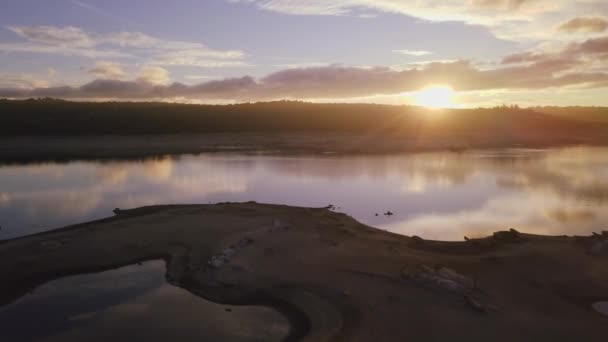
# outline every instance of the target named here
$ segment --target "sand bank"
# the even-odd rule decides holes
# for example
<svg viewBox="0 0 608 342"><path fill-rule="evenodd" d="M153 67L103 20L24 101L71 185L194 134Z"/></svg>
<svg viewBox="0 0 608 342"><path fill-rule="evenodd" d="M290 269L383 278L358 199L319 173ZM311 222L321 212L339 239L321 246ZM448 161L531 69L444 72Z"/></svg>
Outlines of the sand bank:
<svg viewBox="0 0 608 342"><path fill-rule="evenodd" d="M592 303L608 300L608 237L607 233L586 237L554 237L527 235L513 231L498 232L487 238L456 242L440 242L396 235L366 226L345 215L320 208L300 208L250 203L234 204L158 206L119 211L114 217L7 241L0 242L0 304L9 303L42 283L66 275L110 269L146 260L162 258L167 261L167 277L169 281L209 300L229 304L263 304L273 306L289 317L292 327L291 339L319 340L504 341L604 341L608 332L608 318L593 310Z"/></svg>

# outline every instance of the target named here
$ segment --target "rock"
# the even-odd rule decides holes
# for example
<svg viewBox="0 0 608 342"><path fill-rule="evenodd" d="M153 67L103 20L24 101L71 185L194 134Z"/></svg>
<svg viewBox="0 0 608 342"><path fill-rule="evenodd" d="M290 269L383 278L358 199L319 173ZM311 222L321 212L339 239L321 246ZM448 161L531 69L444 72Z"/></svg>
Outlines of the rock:
<svg viewBox="0 0 608 342"><path fill-rule="evenodd" d="M405 278L410 279L423 286L437 289L464 295L472 292L475 287L474 281L470 278L458 273L455 271L446 267L434 268L427 265L419 265L414 267L404 270L402 274Z"/></svg>
<svg viewBox="0 0 608 342"><path fill-rule="evenodd" d="M114 208L116 209L113 209L113 213L116 215L118 215L121 211L122 210L118 208Z"/></svg>
<svg viewBox="0 0 608 342"><path fill-rule="evenodd" d="M508 231L503 231L495 232L492 237L496 240L503 242L519 242L523 241L523 239L518 231L514 230L515 229L511 229Z"/></svg>
<svg viewBox="0 0 608 342"><path fill-rule="evenodd" d="M476 298L472 295L465 295L465 299L467 303L468 304L474 309L479 312L486 312L486 308L479 299Z"/></svg>
<svg viewBox="0 0 608 342"><path fill-rule="evenodd" d="M466 236L464 236L464 240L467 241L471 240Z"/></svg>
<svg viewBox="0 0 608 342"><path fill-rule="evenodd" d="M395 214L390 211L386 211L388 212L384 213L385 216L391 216Z"/></svg>
<svg viewBox="0 0 608 342"><path fill-rule="evenodd" d="M254 243L254 240L248 237L246 237L240 240L239 241L236 246L237 248L241 248L245 247Z"/></svg>
<svg viewBox="0 0 608 342"><path fill-rule="evenodd" d="M241 249L255 242L254 240L248 237L245 237L238 241L236 244L225 249L221 252L213 256L207 261L207 265L213 268L219 268L230 261L235 254Z"/></svg>
<svg viewBox="0 0 608 342"><path fill-rule="evenodd" d="M423 244L425 240L420 237L415 235L411 237L412 241L412 243L417 245L419 244Z"/></svg>

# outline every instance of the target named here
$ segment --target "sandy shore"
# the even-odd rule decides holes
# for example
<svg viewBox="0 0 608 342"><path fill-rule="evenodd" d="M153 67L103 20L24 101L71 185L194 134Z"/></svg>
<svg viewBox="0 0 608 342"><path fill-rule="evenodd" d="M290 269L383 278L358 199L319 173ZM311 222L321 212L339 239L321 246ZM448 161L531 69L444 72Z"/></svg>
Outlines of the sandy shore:
<svg viewBox="0 0 608 342"><path fill-rule="evenodd" d="M513 231L499 232L487 238L460 242L437 242L392 234L363 225L346 215L319 208L302 208L252 203L238 204L160 206L123 210L113 217L0 243L0 304L9 303L42 283L66 275L109 269L147 260L162 258L167 260L167 278L173 283L210 300L229 304L266 304L281 310L293 323L290 339L368 341L606 341L608 318L592 310L592 303L608 299L608 233L585 237L552 237L527 235Z"/></svg>

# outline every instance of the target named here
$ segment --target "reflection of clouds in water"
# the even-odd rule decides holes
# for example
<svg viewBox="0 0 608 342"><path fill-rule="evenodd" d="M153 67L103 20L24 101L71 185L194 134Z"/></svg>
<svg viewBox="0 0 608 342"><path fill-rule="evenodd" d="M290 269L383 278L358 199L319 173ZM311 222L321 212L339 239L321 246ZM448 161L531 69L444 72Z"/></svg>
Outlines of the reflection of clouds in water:
<svg viewBox="0 0 608 342"><path fill-rule="evenodd" d="M368 224L414 231L419 235L446 238L462 234L452 233L457 225L467 224L468 234L502 229L509 225L537 230L552 227L558 232L569 226L572 230L592 229L592 225L603 218L599 213L608 204L608 148L572 148L557 150L505 150L458 153L441 152L382 156L301 156L295 157L224 155L218 154L155 159L138 162L113 161L109 162L77 162L65 164L39 164L20 166L0 166L0 182L4 185L0 194L0 213L17 227L37 223L49 228L108 215L113 207L125 208L166 203L205 203L209 201L256 201L311 206L324 206L331 202L340 206L347 213ZM374 217L374 212L396 211L393 217ZM422 230L411 228L413 223L422 224ZM446 218L457 219L451 226Z"/></svg>
<svg viewBox="0 0 608 342"><path fill-rule="evenodd" d="M10 198L8 194L6 193L0 193L0 206L5 206L9 204L10 200Z"/></svg>
<svg viewBox="0 0 608 342"><path fill-rule="evenodd" d="M82 217L95 208L100 204L101 199L95 191L70 191L54 190L52 191L47 191L20 193L15 193L11 195L14 204L23 206L21 209L30 220L34 222L38 221L38 218L51 217L60 217L69 216Z"/></svg>
<svg viewBox="0 0 608 342"><path fill-rule="evenodd" d="M34 223L37 230L53 228L58 224L74 223L78 221L110 214L108 208L121 207L135 207L145 205L194 201L214 193L230 193L241 192L246 189L246 177L231 170L224 170L212 164L205 166L200 174L195 166L191 166L189 174L173 175L173 160L168 158L139 162L77 162L69 164L42 164L0 167L0 179L11 186L6 192L0 193L0 207L20 216L21 225L29 226ZM105 208L104 213L99 212Z"/></svg>
<svg viewBox="0 0 608 342"><path fill-rule="evenodd" d="M602 203L608 202L608 148L568 148L543 154L543 159L523 164L515 164L511 173L504 172L498 184L507 187L526 189L531 187L546 190L562 196L566 196L587 201Z"/></svg>
<svg viewBox="0 0 608 342"><path fill-rule="evenodd" d="M464 236L473 237L482 237L490 235L496 231L513 228L527 233L549 235L565 235L587 234L591 231L602 230L600 224L608 222L608 211L601 207L589 208L573 200L556 197L548 197L541 193L513 193L508 195L493 198L477 209L437 215L431 214L422 214L409 219L393 222L380 226L380 228L406 235L418 235L429 239L452 240L462 240ZM561 220L553 216L548 218L548 213L566 215L566 219L560 216ZM554 208L568 208L567 210Z"/></svg>
<svg viewBox="0 0 608 342"><path fill-rule="evenodd" d="M552 209L545 211L545 215L549 218L563 223L574 222L580 222L593 220L595 218L595 214L593 211L586 209L578 209L571 210L558 208L556 209Z"/></svg>
<svg viewBox="0 0 608 342"><path fill-rule="evenodd" d="M161 182L170 179L172 174L173 166L173 162L170 157L166 157L161 159L144 161L142 165L143 171L146 176L148 181L155 182Z"/></svg>
<svg viewBox="0 0 608 342"><path fill-rule="evenodd" d="M123 184L127 180L129 172L127 166L122 166L106 167L102 165L95 170L100 179L101 184L110 186Z"/></svg>

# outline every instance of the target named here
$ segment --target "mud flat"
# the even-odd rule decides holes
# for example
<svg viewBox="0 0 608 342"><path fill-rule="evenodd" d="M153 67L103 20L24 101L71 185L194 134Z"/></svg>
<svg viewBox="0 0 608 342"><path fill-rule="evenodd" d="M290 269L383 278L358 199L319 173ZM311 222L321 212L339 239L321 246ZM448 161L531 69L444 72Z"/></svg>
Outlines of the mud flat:
<svg viewBox="0 0 608 342"><path fill-rule="evenodd" d="M12 302L41 284L63 276L115 268L147 260L166 259L167 279L172 283L209 300L225 304L260 304L275 307L289 318L292 330L288 340L403 341L605 341L608 333L608 318L594 309L593 303L608 301L608 233L599 233L589 237L545 236L528 235L512 230L498 232L486 238L455 242L441 242L397 235L366 226L343 214L320 208L301 208L248 202L207 205L157 206L118 211L114 217L68 227L36 235L0 242L0 305Z"/></svg>

